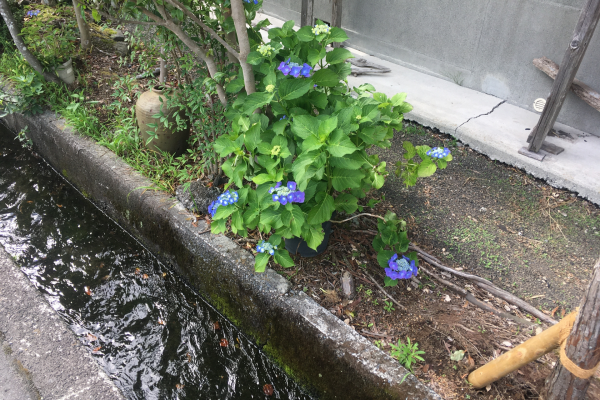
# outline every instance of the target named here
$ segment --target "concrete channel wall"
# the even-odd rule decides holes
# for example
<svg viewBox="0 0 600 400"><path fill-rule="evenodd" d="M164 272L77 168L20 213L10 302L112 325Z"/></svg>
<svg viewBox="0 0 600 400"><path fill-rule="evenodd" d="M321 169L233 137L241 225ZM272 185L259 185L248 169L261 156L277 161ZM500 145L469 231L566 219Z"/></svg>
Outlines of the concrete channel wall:
<svg viewBox="0 0 600 400"><path fill-rule="evenodd" d="M79 190L102 210L135 236L165 263L177 271L226 316L260 345L272 357L300 382L315 390L321 399L440 399L440 397L407 372L398 362L380 350L302 292L292 290L287 280L272 270L257 275L253 269L254 257L225 236L209 234L205 221L198 221L197 226L192 225L193 217L176 199L161 192L147 189L153 185L110 151L75 133L50 112L36 116L10 115L4 120L15 133L28 126L27 134L34 143L34 149Z"/></svg>
<svg viewBox="0 0 600 400"><path fill-rule="evenodd" d="M531 111L534 100L549 96L553 80L533 66L532 59L546 56L560 65L585 0L369 0L343 0L342 26L349 36L348 46L410 68L452 81L466 87L489 94ZM600 137L600 113L570 92L557 121ZM600 33L596 32L589 46L576 78L600 92ZM263 13L287 20L292 19L300 23L301 0L263 0ZM331 0L314 0L315 6L314 17L326 21L331 21Z"/></svg>

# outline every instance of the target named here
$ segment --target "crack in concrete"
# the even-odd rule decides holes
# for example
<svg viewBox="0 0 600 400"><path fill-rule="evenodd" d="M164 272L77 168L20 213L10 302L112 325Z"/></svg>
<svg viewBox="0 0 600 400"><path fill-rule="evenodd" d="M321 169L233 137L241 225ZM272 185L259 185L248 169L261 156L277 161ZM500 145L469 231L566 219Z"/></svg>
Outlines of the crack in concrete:
<svg viewBox="0 0 600 400"><path fill-rule="evenodd" d="M456 134L458 129L473 119L479 118L479 117L488 115L492 113L500 106L506 102L506 100L504 100L492 108L489 112L478 115L470 118L466 121L459 125L455 130L454 134Z"/></svg>

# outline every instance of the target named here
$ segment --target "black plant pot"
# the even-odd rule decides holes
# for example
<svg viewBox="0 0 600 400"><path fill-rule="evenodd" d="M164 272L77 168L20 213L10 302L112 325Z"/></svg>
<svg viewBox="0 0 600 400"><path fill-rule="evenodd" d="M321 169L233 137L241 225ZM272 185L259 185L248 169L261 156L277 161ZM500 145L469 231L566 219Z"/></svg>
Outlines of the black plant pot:
<svg viewBox="0 0 600 400"><path fill-rule="evenodd" d="M327 221L322 224L322 226L325 234L322 242L317 248L317 250L314 250L308 246L307 242L300 237L296 237L289 239L285 239L285 246L288 251L293 255L297 254L303 257L307 257L308 258L317 256L323 253L327 248L330 235L332 231L331 227L332 225L331 221Z"/></svg>

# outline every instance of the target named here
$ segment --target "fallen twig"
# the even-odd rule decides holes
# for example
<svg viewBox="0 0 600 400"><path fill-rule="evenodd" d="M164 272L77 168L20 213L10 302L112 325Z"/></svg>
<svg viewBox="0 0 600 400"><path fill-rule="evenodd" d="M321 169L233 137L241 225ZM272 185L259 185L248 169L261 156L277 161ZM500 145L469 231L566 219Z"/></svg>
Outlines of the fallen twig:
<svg viewBox="0 0 600 400"><path fill-rule="evenodd" d="M528 327L536 324L513 315L499 311L489 306L476 298L470 293L464 289L442 278L438 275L420 266L419 268L426 273L441 283L462 296L468 301L473 304L477 306L485 311L490 312L498 316L505 318L510 319L519 324Z"/></svg>
<svg viewBox="0 0 600 400"><path fill-rule="evenodd" d="M545 322L553 325L558 322L523 300L499 288L492 283L480 277L453 269L442 264L438 259L416 246L411 244L409 248L418 252L426 262L438 268L456 275L473 281L481 288L487 291L493 295L521 308L521 309Z"/></svg>
<svg viewBox="0 0 600 400"><path fill-rule="evenodd" d="M395 304L399 307L404 310L407 308L398 302L381 287L376 281L368 272L364 271L364 272L371 280L373 284Z"/></svg>

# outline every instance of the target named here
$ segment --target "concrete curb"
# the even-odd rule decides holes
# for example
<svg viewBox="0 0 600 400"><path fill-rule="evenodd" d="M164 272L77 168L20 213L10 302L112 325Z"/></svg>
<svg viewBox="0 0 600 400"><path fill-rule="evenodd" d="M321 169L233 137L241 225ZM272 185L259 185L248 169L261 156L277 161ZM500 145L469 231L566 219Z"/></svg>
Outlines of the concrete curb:
<svg viewBox="0 0 600 400"><path fill-rule="evenodd" d="M100 367L63 320L51 307L36 288L28 280L0 245L0 301L2 308L0 315L0 343L1 347L0 369L3 374L10 373L9 382L0 383L0 397L13 400L30 399L78 399L119 400L124 398L120 391Z"/></svg>
<svg viewBox="0 0 600 400"><path fill-rule="evenodd" d="M91 140L77 135L51 112L32 117L15 114L5 119L10 129L18 131L27 126L36 151L102 210L141 241L152 251L184 277L215 306L260 345L298 380L317 390L321 398L344 399L441 399L438 395L411 375L395 360L381 351L302 292L292 291L286 279L271 270L259 275L253 271L253 257L225 236L203 233L208 228L204 221L199 221L196 227L192 225L191 214L175 199L160 192L146 189L153 185L107 149L96 144Z"/></svg>

